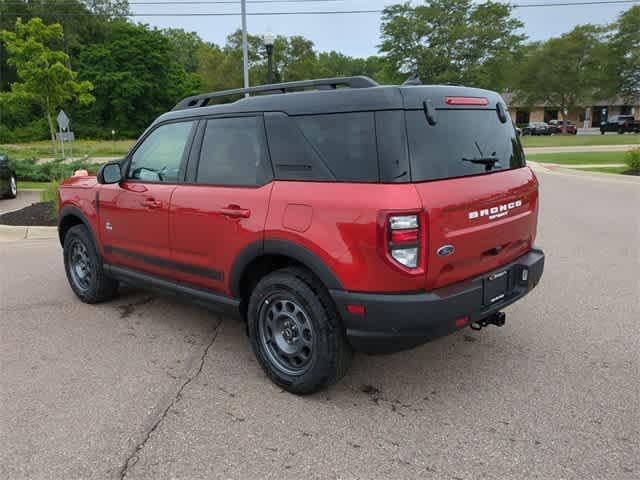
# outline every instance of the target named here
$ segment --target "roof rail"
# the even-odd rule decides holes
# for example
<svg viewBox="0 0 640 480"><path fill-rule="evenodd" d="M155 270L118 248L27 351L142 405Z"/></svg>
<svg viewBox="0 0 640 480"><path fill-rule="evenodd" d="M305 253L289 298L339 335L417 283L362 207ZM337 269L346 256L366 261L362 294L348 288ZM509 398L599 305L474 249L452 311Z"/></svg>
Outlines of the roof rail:
<svg viewBox="0 0 640 480"><path fill-rule="evenodd" d="M365 88L378 86L379 84L370 78L365 76L354 76L350 77L341 77L321 79L296 81L258 86L246 88L241 88L209 93L188 97L180 101L172 110L178 110L203 107L209 104L210 99L234 95L239 95L253 93L286 93L291 90L309 88L313 87L318 90L324 90L335 89L339 86L346 86L352 88Z"/></svg>

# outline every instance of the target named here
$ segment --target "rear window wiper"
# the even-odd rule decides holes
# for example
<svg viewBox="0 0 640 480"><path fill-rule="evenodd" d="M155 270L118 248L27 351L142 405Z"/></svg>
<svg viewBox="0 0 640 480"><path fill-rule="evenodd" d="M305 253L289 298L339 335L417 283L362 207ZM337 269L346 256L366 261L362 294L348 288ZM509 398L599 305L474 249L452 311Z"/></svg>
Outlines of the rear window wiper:
<svg viewBox="0 0 640 480"><path fill-rule="evenodd" d="M476 164L480 164L485 165L487 171L489 171L494 167L501 167L500 162L499 164L498 158L494 157L462 157L462 161L468 162Z"/></svg>

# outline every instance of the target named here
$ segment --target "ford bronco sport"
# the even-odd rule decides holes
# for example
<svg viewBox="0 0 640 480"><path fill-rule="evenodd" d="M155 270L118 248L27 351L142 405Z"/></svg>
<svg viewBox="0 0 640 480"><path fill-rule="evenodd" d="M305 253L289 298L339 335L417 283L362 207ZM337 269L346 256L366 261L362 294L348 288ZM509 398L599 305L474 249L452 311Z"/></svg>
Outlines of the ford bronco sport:
<svg viewBox="0 0 640 480"><path fill-rule="evenodd" d="M543 271L544 253L534 247L538 209L538 182L525 161L521 145L500 95L490 91L454 86L380 86L364 76L284 83L189 97L151 124L123 161L104 164L96 176L76 176L60 184L59 236L64 250L64 264L71 288L83 302L96 303L115 297L120 280L182 295L246 319L249 338L261 367L276 384L293 393L311 393L340 379L347 370L353 350L376 353L403 350L469 326L478 329L490 324L504 325L505 315L499 310L525 296L538 283ZM254 94L231 103L211 104L221 97Z"/></svg>

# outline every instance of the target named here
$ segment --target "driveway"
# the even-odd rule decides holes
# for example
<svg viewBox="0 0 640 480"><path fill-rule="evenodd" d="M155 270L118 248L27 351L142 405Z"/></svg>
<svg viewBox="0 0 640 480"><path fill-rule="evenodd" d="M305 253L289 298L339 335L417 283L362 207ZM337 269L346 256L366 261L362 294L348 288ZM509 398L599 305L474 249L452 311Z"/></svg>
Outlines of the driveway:
<svg viewBox="0 0 640 480"><path fill-rule="evenodd" d="M640 184L599 175L547 173L541 169L541 214L537 244L547 251L546 271L537 290L507 310L506 327L463 331L411 351L383 357L356 356L351 372L332 389L309 397L294 397L271 384L256 364L241 322L222 318L194 304L125 287L119 299L95 307L78 302L67 286L57 240L38 240L0 245L0 478L21 479L327 479L517 479L636 480L640 474L640 250Z"/></svg>
<svg viewBox="0 0 640 480"><path fill-rule="evenodd" d="M20 209L40 201L41 190L19 190L16 199L0 199L0 215L7 212Z"/></svg>

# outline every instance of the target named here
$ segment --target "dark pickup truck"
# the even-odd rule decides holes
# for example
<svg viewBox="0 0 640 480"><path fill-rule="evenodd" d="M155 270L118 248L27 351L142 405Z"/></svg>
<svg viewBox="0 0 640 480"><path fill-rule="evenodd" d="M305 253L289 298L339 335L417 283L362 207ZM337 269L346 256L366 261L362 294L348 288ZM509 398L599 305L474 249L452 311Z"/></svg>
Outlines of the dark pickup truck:
<svg viewBox="0 0 640 480"><path fill-rule="evenodd" d="M636 120L633 115L617 115L612 117L601 123L600 128L601 134L605 134L605 132L617 132L620 134L627 133L640 132L640 121Z"/></svg>

